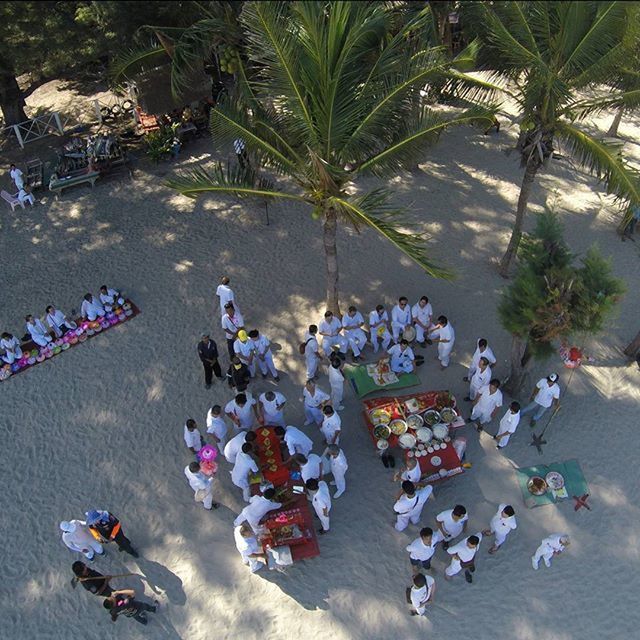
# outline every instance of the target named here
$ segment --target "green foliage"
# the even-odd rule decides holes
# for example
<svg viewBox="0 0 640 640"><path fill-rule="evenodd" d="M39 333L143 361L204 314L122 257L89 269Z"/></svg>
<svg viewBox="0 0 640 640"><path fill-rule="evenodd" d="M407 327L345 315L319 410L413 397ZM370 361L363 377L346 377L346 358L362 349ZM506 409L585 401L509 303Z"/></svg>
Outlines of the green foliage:
<svg viewBox="0 0 640 640"><path fill-rule="evenodd" d="M152 160L156 163L166 158L170 153L176 136L175 132L178 125L174 124L169 127L163 127L156 131L149 132L145 137L145 142L147 146L147 153Z"/></svg>
<svg viewBox="0 0 640 640"><path fill-rule="evenodd" d="M449 60L441 48L428 45L434 27L430 7L424 6L410 17L398 13L395 3L334 2L330 3L286 2L245 2L239 19L245 48L238 61L239 96L216 106L211 115L211 128L214 144L224 155L238 137L242 138L254 163L289 177L294 189L288 196L279 191L276 198L293 197L309 203L312 212L338 211L342 221L358 229L367 226L381 234L432 275L444 275L427 256L424 236L404 231L404 210L389 203L389 193L378 190L356 197L347 188L359 173L391 175L419 159L449 126L476 124L486 127L491 123L495 107L477 104L450 117L426 105L420 91L433 83L441 87L455 81L456 92L487 93L496 88L479 82L459 71L468 67L473 56L473 48L458 59ZM205 174L185 176L170 183L184 194L193 195L207 190ZM250 183L240 186L217 175L210 175L209 191L247 195L254 187Z"/></svg>
<svg viewBox="0 0 640 640"><path fill-rule="evenodd" d="M632 50L638 28L639 3L622 1L588 2L572 0L564 2L515 2L471 3L484 28L478 33L483 41L483 65L493 72L511 79L513 88L511 94L519 106L522 132L519 148L524 164L533 163L538 166L551 156L555 143L559 143L582 165L605 182L609 193L621 201L640 204L640 176L605 144L577 126L578 122L598 110L622 105L631 106L640 102L640 93L625 90L622 86L593 99L584 100L582 90L612 79Z"/></svg>
<svg viewBox="0 0 640 640"><path fill-rule="evenodd" d="M555 340L577 334L594 334L600 332L624 290L621 280L612 275L610 262L604 259L595 248L591 248L581 260L581 266L575 266L575 258L563 239L563 229L554 211L548 210L537 216L535 229L532 234L524 236L520 248L517 272L512 284L503 290L498 310L503 327L513 335L527 341L530 353L535 357L543 357L553 352Z"/></svg>

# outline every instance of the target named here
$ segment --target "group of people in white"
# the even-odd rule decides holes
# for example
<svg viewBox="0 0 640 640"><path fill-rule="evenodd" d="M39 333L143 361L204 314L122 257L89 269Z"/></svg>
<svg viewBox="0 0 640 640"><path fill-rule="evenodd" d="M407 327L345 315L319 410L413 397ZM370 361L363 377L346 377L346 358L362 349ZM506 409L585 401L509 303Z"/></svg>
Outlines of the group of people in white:
<svg viewBox="0 0 640 640"><path fill-rule="evenodd" d="M40 348L45 348L54 340L61 337L70 330L77 328L77 323L67 317L65 313L52 305L47 305L44 317L37 317L32 314L25 315L25 335L21 340L9 332L3 332L0 337L0 357L4 363L10 365L23 357L23 351L24 343L30 340ZM102 285L98 297L88 293L84 296L81 307L81 318L86 320L93 321L104 316L116 306L124 304L125 298L115 289Z"/></svg>
<svg viewBox="0 0 640 640"><path fill-rule="evenodd" d="M24 175L23 171L14 164L10 164L10 177L14 184L17 191L13 196L19 200L22 204L29 203L32 207L36 203L35 199L28 184L25 181Z"/></svg>
<svg viewBox="0 0 640 640"><path fill-rule="evenodd" d="M347 457L340 446L342 422L338 412L343 409L344 385L343 366L350 350L354 361L359 361L368 342L376 353L385 349L394 372L414 371L417 362L409 343L415 340L421 347L436 342L441 368L447 368L455 341L455 331L445 316L439 316L434 323L430 300L424 296L411 307L406 297L401 297L391 311L391 320L384 306L379 305L369 315L368 329L361 313L352 305L341 321L328 310L319 325L311 325L299 349L305 359L307 378L302 394L305 417L304 428L315 424L324 443L322 453L313 453L313 440L300 428L287 424L285 417L287 399L279 390L265 391L256 398L247 390L240 391L224 405L212 405L207 414L205 435L230 466L231 482L240 489L246 505L234 521L234 539L243 561L255 573L268 561L259 541L260 524L267 514L282 507L275 488L270 487L251 497L249 478L260 471L254 429L260 425L274 425L282 446L285 463L298 470L313 508L321 523L320 534L330 531L331 502L343 494L346 488ZM501 503L487 528L454 542L467 529L468 515L465 506L457 505L436 515L433 527L421 527L419 536L406 547L414 570L413 585L407 593L414 615L423 615L435 592L435 578L422 572L429 569L438 543L447 553L450 561L443 575L449 580L463 570L467 581L472 583L475 558L483 537L495 537L489 553L496 553L516 525L515 511L511 505ZM270 372L276 382L279 378L266 338L261 360L257 346L250 344L260 333L247 331L228 279L224 277L217 291L229 356L238 359L248 368L252 377L256 375L256 357L264 377ZM464 380L470 385L466 400L473 403L469 420L480 432L494 419L503 403L499 380L492 376L497 359L485 338L478 341ZM411 524L418 525L425 504L433 492L432 486L421 482L421 469L414 457L394 479L401 481L401 490L394 505L396 531L403 531ZM500 420L494 437L498 449L505 447L516 430L522 414L533 413L532 424L559 398L558 376L554 373L538 381L528 406L521 410L519 402L512 402ZM204 473L196 460L183 470L197 499L207 509L216 509L212 494L213 477ZM558 534L545 539L531 559L535 569L542 558L548 566L553 555L562 551L569 542L568 535ZM206 441L196 422L190 418L184 426L184 440L190 450L197 454ZM331 393L317 386L319 364L327 363ZM336 490L332 497L324 476L331 473Z"/></svg>

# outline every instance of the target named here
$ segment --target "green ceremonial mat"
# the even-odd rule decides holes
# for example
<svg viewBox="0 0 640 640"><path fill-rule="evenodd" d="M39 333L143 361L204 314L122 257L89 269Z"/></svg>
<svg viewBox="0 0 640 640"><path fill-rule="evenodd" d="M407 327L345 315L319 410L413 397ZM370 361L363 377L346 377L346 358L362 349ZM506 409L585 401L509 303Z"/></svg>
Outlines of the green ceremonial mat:
<svg viewBox="0 0 640 640"><path fill-rule="evenodd" d="M344 374L346 378L350 381L357 395L361 398L374 392L384 390L394 390L419 385L421 381L418 375L414 373L410 374L399 374L397 382L382 386L377 385L371 377L367 374L366 365L360 365L353 367L345 367Z"/></svg>
<svg viewBox="0 0 640 640"><path fill-rule="evenodd" d="M525 505L529 508L555 503L561 500L570 499L574 496L581 496L589 492L588 485L578 461L574 459L563 462L546 465L539 465L521 468L516 470L517 479L522 493ZM565 485L559 492L549 490L541 496L534 496L528 491L527 483L530 478L536 476L544 478L551 471L556 471L564 477Z"/></svg>

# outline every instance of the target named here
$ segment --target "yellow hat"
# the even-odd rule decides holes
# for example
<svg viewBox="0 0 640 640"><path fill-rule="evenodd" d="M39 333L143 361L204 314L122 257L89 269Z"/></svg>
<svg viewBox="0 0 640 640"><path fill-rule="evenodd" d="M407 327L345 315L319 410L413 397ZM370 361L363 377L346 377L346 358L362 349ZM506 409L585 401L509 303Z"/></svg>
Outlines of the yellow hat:
<svg viewBox="0 0 640 640"><path fill-rule="evenodd" d="M246 331L244 330L240 330L238 333L238 338L241 342L245 342L248 340L248 336Z"/></svg>

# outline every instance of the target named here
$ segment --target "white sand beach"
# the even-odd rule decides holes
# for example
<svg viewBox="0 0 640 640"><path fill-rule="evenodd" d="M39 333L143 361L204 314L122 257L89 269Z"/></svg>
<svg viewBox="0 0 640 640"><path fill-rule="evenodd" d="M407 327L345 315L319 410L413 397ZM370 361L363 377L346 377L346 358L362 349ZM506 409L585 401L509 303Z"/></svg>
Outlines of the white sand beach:
<svg viewBox="0 0 640 640"><path fill-rule="evenodd" d="M577 370L567 391L568 372L558 359L536 365L535 374L561 371L562 408L547 432L549 442L541 456L530 445L530 428L525 420L505 451L496 451L493 439L465 427L471 470L438 486L423 513L422 525L432 525L435 513L462 502L470 513L469 533L484 529L500 501L514 505L519 527L494 557L484 541L473 582L444 580L445 553L439 548L433 565L437 588L435 604L426 618L410 617L403 595L412 575L405 547L419 532L415 526L400 534L392 527L395 486L376 454L362 422L360 401L350 392L345 398L342 444L349 461L346 494L333 503L331 533L320 539L321 556L290 567L286 575L264 571L251 576L235 549L231 523L244 504L223 461L214 493L222 507L210 513L195 503L182 469L192 459L181 438L185 418L193 417L203 426L207 408L232 397L227 384L205 389L195 346L203 329L209 330L225 353L215 289L220 275L228 274L248 326L260 328L277 346L276 363L283 372L279 388L288 399L287 422L301 427L304 362L296 350L307 324L321 320L324 292L324 267L319 223L298 205L272 205L267 227L262 205L210 197L191 202L161 185L168 173L209 160L209 141L202 140L175 164L137 172L135 181L110 180L68 190L57 202L46 191L42 205L0 215L0 252L3 258L0 328L21 336L26 312L41 313L50 302L67 311L79 307L82 295L104 283L123 289L141 309L141 316L0 385L1 409L2 561L0 567L2 638L12 639L226 639L403 640L463 638L525 640L595 640L637 637L636 570L640 561L640 508L636 500L640 477L636 460L640 371L627 365L620 351L638 331L639 303L637 292L640 242L619 242L610 201L595 179L559 158L541 177L534 193L535 209L555 190L568 242L578 254L597 242L629 289L605 334L586 343L585 349L597 362ZM454 282L433 280L371 231L339 233L342 306L354 302L364 312L406 294L412 303L425 293L455 327L457 340L451 367L441 373L432 346L423 352L427 362L419 371L423 389L450 389L461 400L467 390L462 378L478 337L487 337L498 357L497 377L506 375L510 339L499 323L495 307L503 282L492 263L506 248L521 176L517 158L504 155L517 131L505 118L500 135L485 136L469 130L448 133L426 159L419 174L403 174L391 182L399 200L412 206L414 224L432 235L433 256L457 273ZM141 556L137 561L109 546L107 556L92 563L102 573L138 572L146 578L114 580L113 585L143 589L147 598L159 598L162 607L146 628L124 617L113 626L99 598L69 585L74 557L61 543L58 522L81 517L91 507L114 511ZM589 484L592 510L574 512L573 500L533 509L525 509L513 467L578 458ZM549 569L531 570L530 557L543 537L556 532L568 532L573 544ZM626 116L619 132L629 139L624 150L639 161L640 117ZM255 381L254 394L274 387L273 381ZM611 114L595 122L605 132ZM320 446L316 429L304 428ZM319 385L328 390L326 374Z"/></svg>

